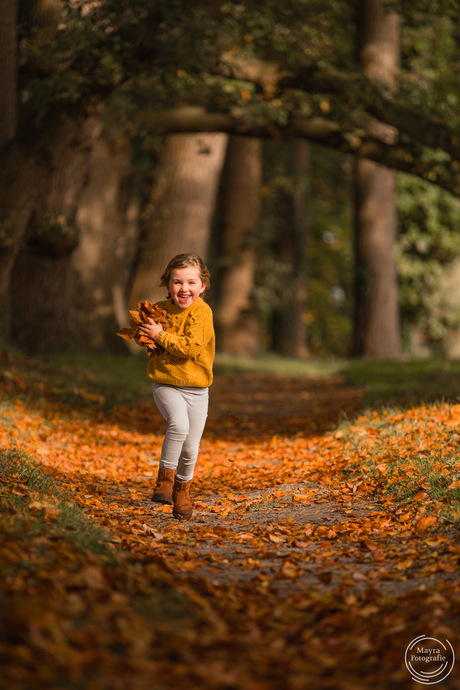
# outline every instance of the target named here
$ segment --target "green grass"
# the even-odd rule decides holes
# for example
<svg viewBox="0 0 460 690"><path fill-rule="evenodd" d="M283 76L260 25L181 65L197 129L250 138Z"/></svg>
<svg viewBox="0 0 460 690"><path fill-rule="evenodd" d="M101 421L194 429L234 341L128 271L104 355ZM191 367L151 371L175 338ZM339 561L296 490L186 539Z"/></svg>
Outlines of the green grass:
<svg viewBox="0 0 460 690"><path fill-rule="evenodd" d="M318 378L330 376L340 372L343 366L343 361L336 359L322 359L314 358L303 360L285 357L272 353L268 353L255 358L217 353L214 368L215 374L224 373L254 373L270 375L293 377L309 377Z"/></svg>
<svg viewBox="0 0 460 690"><path fill-rule="evenodd" d="M143 350L139 356L125 355L113 355L96 353L92 354L78 354L74 355L60 354L52 355L49 359L50 363L62 365L66 368L70 367L86 373L87 378L102 386L108 391L113 390L117 391L124 390L131 393L146 390L150 393L150 386L147 374L148 359Z"/></svg>
<svg viewBox="0 0 460 690"><path fill-rule="evenodd" d="M65 496L52 478L44 472L40 463L18 449L0 452L0 522L2 533L6 531L26 536L29 541L46 538L50 538L55 541L65 539L70 541L83 552L89 551L96 554L109 556L110 550L105 532L94 522L88 519L71 498Z"/></svg>
<svg viewBox="0 0 460 690"><path fill-rule="evenodd" d="M415 499L424 505L428 513L432 510L433 504L442 504L441 513L443 517L460 526L460 488L448 488L454 478L458 478L460 473L460 465L458 457L454 456L447 457L443 456L441 464L436 453L428 453L421 457L414 456L410 462L410 472L406 461L402 461L396 457L387 466L387 471L383 481L385 491L395 495L402 504L412 504ZM417 500L416 498L420 493L427 495Z"/></svg>
<svg viewBox="0 0 460 690"><path fill-rule="evenodd" d="M121 387L130 391L135 391L146 389L150 390L147 374L148 359L142 351L139 356L126 355L86 354L71 355L62 353L49 355L46 359L49 363L67 368L71 367L86 371L90 377L94 377L107 388L114 388ZM271 354L265 354L257 358L217 353L214 366L214 374L252 373L283 376L296 376L319 377L332 375L338 372L343 366L343 361L339 360L313 359L304 361Z"/></svg>
<svg viewBox="0 0 460 690"><path fill-rule="evenodd" d="M412 461L412 465L415 469L415 473L409 486L406 482L401 483L398 494L402 499L410 501L419 492L422 487L432 501L445 503L447 508L447 513L451 516L454 511L458 520L460 516L460 488L454 488L449 490L448 487L454 479L460 477L460 469L458 456L442 457L442 470L438 464L438 458L429 454L423 457L414 457ZM391 476L387 481L391 484Z"/></svg>
<svg viewBox="0 0 460 690"><path fill-rule="evenodd" d="M423 402L445 401L460 403L460 360L425 359L425 360L391 361L349 361L345 362L341 371L348 382L364 391L364 402L366 406L397 405L407 406Z"/></svg>
<svg viewBox="0 0 460 690"><path fill-rule="evenodd" d="M216 358L215 373L255 373L271 375L319 378L341 374L347 383L364 391L363 406L401 405L406 406L424 402L443 401L460 402L460 360L425 359L421 360L392 361L321 359L312 358L304 361L292 359L270 354L255 358L218 354Z"/></svg>
<svg viewBox="0 0 460 690"><path fill-rule="evenodd" d="M457 458L443 459L444 466L441 470L437 464L437 456L428 456L423 459L416 459L412 461L411 474L406 474L407 466L396 459L394 464L389 466L384 482L384 491L395 496L402 505L413 505L414 501L424 506L426 513L439 512L442 518L451 524L458 530L460 526L460 488L448 489L453 476L459 476L459 462ZM416 498L420 493L425 495L421 498Z"/></svg>
<svg viewBox="0 0 460 690"><path fill-rule="evenodd" d="M215 375L228 374L251 373L276 376L319 378L341 374L346 382L363 390L364 394L363 406L408 405L439 400L460 402L460 360L447 360L435 359L396 361L321 359L298 360L268 353L256 358L218 353L215 362ZM96 391L117 402L127 402L137 395L150 396L150 387L147 375L147 358L143 352L138 356L122 356L99 354L82 354L78 355L56 354L46 358L49 363L62 368L62 375L68 378L73 375L81 378L84 371L85 386L92 385Z"/></svg>
<svg viewBox="0 0 460 690"><path fill-rule="evenodd" d="M420 506L426 514L436 513L458 529L460 525L460 473L459 437L450 421L455 419L455 412L448 402L434 402L418 406L415 412L403 407L382 407L379 412L373 406L362 413L358 420L342 420L336 434L343 444L342 458L346 461L341 479L354 482L366 481L370 478L378 487L375 494L390 495L402 506Z"/></svg>

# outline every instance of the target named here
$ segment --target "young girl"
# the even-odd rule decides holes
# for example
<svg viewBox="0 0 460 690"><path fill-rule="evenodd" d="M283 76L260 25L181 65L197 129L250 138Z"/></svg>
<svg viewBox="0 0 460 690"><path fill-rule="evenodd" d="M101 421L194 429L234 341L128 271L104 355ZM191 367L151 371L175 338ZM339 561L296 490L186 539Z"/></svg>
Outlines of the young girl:
<svg viewBox="0 0 460 690"><path fill-rule="evenodd" d="M212 369L215 352L215 340L212 311L200 296L210 284L210 274L202 260L196 253L176 255L168 264L161 277L160 285L169 289L168 300L156 303L171 316L171 325L165 330L151 318L139 329L161 347L149 360L148 375L152 381L154 399L158 409L167 422L167 429L162 447L159 470L152 501L172 505L175 518L189 518L192 514L192 505L189 492L208 409L208 391L213 379Z"/></svg>

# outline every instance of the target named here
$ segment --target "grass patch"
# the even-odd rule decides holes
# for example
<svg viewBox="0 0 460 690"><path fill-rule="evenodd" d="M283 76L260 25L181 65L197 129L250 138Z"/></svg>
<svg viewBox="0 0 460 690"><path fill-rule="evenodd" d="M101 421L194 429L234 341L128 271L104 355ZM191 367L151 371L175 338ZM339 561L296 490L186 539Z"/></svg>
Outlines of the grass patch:
<svg viewBox="0 0 460 690"><path fill-rule="evenodd" d="M128 355L114 355L97 353L81 354L74 354L56 353L48 356L47 360L51 365L64 367L66 371L74 369L80 373L84 372L87 381L95 384L100 391L104 391L109 394L124 392L128 394L133 394L146 391L150 394L150 386L147 374L148 359L143 350L138 356Z"/></svg>
<svg viewBox="0 0 460 690"><path fill-rule="evenodd" d="M265 354L256 358L218 353L214 365L215 374L253 374L286 377L324 378L341 375L346 383L363 391L362 409L400 406L409 407L417 404L444 400L455 403L460 401L460 360L446 360L436 359L397 361L373 361L326 359L297 360L272 354ZM115 405L132 405L141 398L150 399L151 391L147 373L147 359L142 353L138 357L127 355L83 354L77 355L55 354L46 359L52 370L57 392L59 385L63 397L63 384L68 386L68 395L76 395L91 403L98 394L102 401L100 405L108 411ZM69 381L73 381L74 385L69 387Z"/></svg>
<svg viewBox="0 0 460 690"><path fill-rule="evenodd" d="M364 405L371 406L410 405L425 402L444 400L452 402L460 402L460 360L425 359L427 360L393 361L350 361L344 362L341 371L348 382L364 391Z"/></svg>
<svg viewBox="0 0 460 690"><path fill-rule="evenodd" d="M2 383L3 407L9 400L22 400L32 408L34 401L42 405L44 400L53 405L85 409L94 408L106 413L116 406L132 406L142 397L151 399L151 390L147 374L147 359L141 357L105 355L100 353L88 354L51 354L38 358L32 358L20 353L0 352L0 383Z"/></svg>
<svg viewBox="0 0 460 690"><path fill-rule="evenodd" d="M217 353L214 369L216 375L223 374L253 373L274 376L319 378L342 375L346 383L364 391L363 403L365 407L376 406L409 405L440 400L460 402L460 360L447 360L435 359L396 361L317 359L300 360L267 353L255 358ZM150 399L151 391L147 371L148 359L143 351L138 356L95 353L82 354L52 353L38 360L29 360L15 352L14 361L23 361L28 370L28 386L24 388L24 397L28 394L36 378L38 387L44 374L51 383L54 396L63 400L78 399L80 403L93 404L99 395L99 404L107 410L116 405L129 405L143 397Z"/></svg>
<svg viewBox="0 0 460 690"><path fill-rule="evenodd" d="M268 353L255 358L219 353L216 356L214 369L216 374L241 373L254 373L281 376L296 377L309 377L318 378L330 376L340 372L343 367L343 361L335 359L319 359L313 358L306 360L295 359Z"/></svg>
<svg viewBox="0 0 460 690"><path fill-rule="evenodd" d="M414 457L411 464L412 471L409 482L400 480L401 470L406 468L400 468L396 462L394 476L390 472L386 482L387 486L397 491L398 497L404 501L411 501L418 495L426 493L428 499L436 503L442 503L444 507L443 513L445 517L460 524L460 464L458 456L443 457L441 462L438 456L430 456Z"/></svg>
<svg viewBox="0 0 460 690"><path fill-rule="evenodd" d="M427 514L435 513L460 528L460 441L457 412L449 402L424 403L411 409L397 408L370 409L354 422L344 421L334 435L343 445L342 456L346 462L343 477L347 480L369 482L379 494L395 497L401 505L418 506Z"/></svg>
<svg viewBox="0 0 460 690"><path fill-rule="evenodd" d="M460 360L425 359L421 360L392 361L321 359L296 360L272 354L266 354L256 358L244 357L235 355L217 354L215 364L215 373L258 373L270 375L320 378L341 374L347 383L364 391L363 406L387 406L400 405L407 406L420 403L442 400L453 402L460 402Z"/></svg>
<svg viewBox="0 0 460 690"><path fill-rule="evenodd" d="M148 360L142 351L139 356L128 355L86 354L56 354L48 355L46 361L55 366L74 367L80 372L85 371L88 377L107 389L123 389L131 392L150 391L149 380L147 376L147 370ZM250 357L217 353L215 358L214 369L215 374L251 373L281 376L308 377L320 377L333 375L341 370L343 366L343 360L312 359L306 360L293 359L269 353L256 357Z"/></svg>
<svg viewBox="0 0 460 690"><path fill-rule="evenodd" d="M28 455L17 449L0 451L0 521L2 534L18 535L30 542L40 540L42 547L64 539L70 541L82 551L107 556L111 553L105 533L96 523L88 519L76 504L63 494L53 479L44 472L42 466Z"/></svg>

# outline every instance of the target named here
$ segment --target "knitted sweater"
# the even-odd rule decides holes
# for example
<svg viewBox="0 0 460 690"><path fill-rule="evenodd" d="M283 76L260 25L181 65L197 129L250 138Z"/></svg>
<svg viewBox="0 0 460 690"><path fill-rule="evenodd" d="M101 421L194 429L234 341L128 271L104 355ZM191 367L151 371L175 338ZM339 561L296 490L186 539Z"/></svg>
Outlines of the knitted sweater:
<svg viewBox="0 0 460 690"><path fill-rule="evenodd" d="M160 333L156 341L164 350L155 354L150 358L148 368L148 375L151 380L159 383L179 386L202 387L207 387L211 385L213 378L212 368L215 354L215 336L214 331L212 309L199 297L189 308L183 309L178 306L170 299L156 303L170 314L172 323L167 329Z"/></svg>

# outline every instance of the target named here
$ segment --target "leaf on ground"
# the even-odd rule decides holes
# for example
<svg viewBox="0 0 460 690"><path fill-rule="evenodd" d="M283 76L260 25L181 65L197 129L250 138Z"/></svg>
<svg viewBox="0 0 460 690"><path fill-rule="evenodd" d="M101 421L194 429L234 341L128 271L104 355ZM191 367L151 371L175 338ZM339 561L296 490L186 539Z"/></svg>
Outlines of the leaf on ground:
<svg viewBox="0 0 460 690"><path fill-rule="evenodd" d="M460 584L458 578L460 551L453 528L457 507L454 482L459 475L458 446L460 406L446 403L415 406L406 410L357 412L361 396L338 377L319 380L217 375L211 391L211 406L192 489L195 514L190 521L175 521L171 507L151 503L165 425L152 400L117 405L74 374L51 371L36 361L27 364L0 355L2 404L0 433L1 599L0 653L3 683L14 690L30 687L61 687L63 680L73 687L127 687L138 690L151 687L152 678L167 678L168 686L182 689L236 687L246 690L298 690L307 681L312 688L406 688L411 681L403 660L408 641L423 633L459 645ZM108 552L98 554L79 544L80 530L70 522L59 532L63 506L49 494L48 480L62 492L69 509L75 502L91 525L106 530ZM14 470L6 462L8 455L36 460L37 465ZM439 494L433 480L433 471L449 490ZM457 681L452 674L442 686L454 690ZM343 414L351 421L337 431L336 425Z"/></svg>

